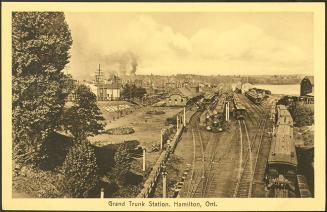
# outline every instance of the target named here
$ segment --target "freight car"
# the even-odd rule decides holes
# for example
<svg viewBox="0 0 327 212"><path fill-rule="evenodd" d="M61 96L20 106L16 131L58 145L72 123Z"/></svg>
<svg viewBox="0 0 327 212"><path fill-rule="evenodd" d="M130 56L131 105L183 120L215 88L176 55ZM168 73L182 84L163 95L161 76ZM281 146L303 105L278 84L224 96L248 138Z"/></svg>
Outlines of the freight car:
<svg viewBox="0 0 327 212"><path fill-rule="evenodd" d="M252 89L250 90L246 92L245 91L245 96L254 103L256 104L260 104L262 101L264 97L262 94L256 92L256 90Z"/></svg>
<svg viewBox="0 0 327 212"><path fill-rule="evenodd" d="M278 197L282 197L295 196L295 191L297 167L297 159L294 141L293 138L293 123L291 115L285 107L279 105L276 107L277 113L276 129L272 139L270 151L268 159L267 169L268 187L272 193L273 196Z"/></svg>

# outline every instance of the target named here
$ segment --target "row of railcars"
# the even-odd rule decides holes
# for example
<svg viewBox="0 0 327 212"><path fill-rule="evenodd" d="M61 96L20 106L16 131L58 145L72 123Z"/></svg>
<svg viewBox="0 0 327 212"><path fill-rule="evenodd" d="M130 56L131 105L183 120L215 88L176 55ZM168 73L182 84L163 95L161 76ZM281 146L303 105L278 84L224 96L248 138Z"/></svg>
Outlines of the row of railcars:
<svg viewBox="0 0 327 212"><path fill-rule="evenodd" d="M241 120L245 119L246 113L247 112L245 107L244 106L241 102L238 95L236 94L234 94L233 101L233 110L234 116L236 119Z"/></svg>
<svg viewBox="0 0 327 212"><path fill-rule="evenodd" d="M255 89L251 89L245 92L245 96L254 103L258 105L261 104L261 103L263 100L265 96L261 93L257 92Z"/></svg>
<svg viewBox="0 0 327 212"><path fill-rule="evenodd" d="M216 99L206 112L206 118L205 122L206 128L208 131L217 132L222 132L224 129L223 124L224 126L225 116L225 103L226 97L223 93L219 98Z"/></svg>
<svg viewBox="0 0 327 212"><path fill-rule="evenodd" d="M267 173L268 187L270 191L270 195L274 197L295 197L295 188L297 180L297 158L293 136L293 120L287 108L283 105L276 105L275 122L275 126L276 126L271 143L270 153L269 154L267 168Z"/></svg>

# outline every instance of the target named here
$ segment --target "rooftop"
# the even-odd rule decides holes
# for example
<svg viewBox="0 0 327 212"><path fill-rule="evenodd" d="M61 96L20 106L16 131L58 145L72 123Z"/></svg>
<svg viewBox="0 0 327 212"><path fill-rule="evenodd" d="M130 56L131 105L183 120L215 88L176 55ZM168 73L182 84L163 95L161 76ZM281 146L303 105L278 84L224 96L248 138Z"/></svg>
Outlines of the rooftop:
<svg viewBox="0 0 327 212"><path fill-rule="evenodd" d="M293 138L293 128L287 125L280 125L276 130L274 138L272 139L271 148L268 161L270 163L284 163L293 165L297 166L297 160Z"/></svg>

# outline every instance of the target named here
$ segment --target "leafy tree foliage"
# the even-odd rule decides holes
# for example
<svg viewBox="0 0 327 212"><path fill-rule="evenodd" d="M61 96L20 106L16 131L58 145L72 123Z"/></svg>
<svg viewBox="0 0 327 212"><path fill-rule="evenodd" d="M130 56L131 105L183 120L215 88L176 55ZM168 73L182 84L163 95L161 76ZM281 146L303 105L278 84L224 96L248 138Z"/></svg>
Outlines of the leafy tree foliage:
<svg viewBox="0 0 327 212"><path fill-rule="evenodd" d="M101 112L96 103L96 96L91 92L90 88L84 85L79 85L75 92L76 96L76 100L74 101L75 105L74 105L65 111L63 119L63 125L75 138L80 139L84 139L89 136L92 136L98 134L103 130L105 125L103 121L104 119L102 116Z"/></svg>
<svg viewBox="0 0 327 212"><path fill-rule="evenodd" d="M136 85L132 85L126 84L123 88L122 92L121 94L124 99L128 99L141 98L146 94L146 92L145 88L139 87L134 86Z"/></svg>
<svg viewBox="0 0 327 212"><path fill-rule="evenodd" d="M66 75L62 71L69 60L69 50L72 44L71 34L62 12L13 12L12 17L12 77L13 88L12 92L13 130L13 156L15 160L26 163L39 164L46 156L47 158L44 142L50 132L52 132L59 126L59 118L63 110L65 99L70 91L69 88L71 77Z"/></svg>
<svg viewBox="0 0 327 212"><path fill-rule="evenodd" d="M123 143L119 145L115 153L114 158L114 165L112 169L111 174L112 175L114 179L113 179L117 184L121 184L124 183L124 180L127 174L129 173L131 166L132 159L131 156L128 151L128 146L124 143Z"/></svg>
<svg viewBox="0 0 327 212"><path fill-rule="evenodd" d="M294 125L297 127L309 126L313 124L314 122L314 112L313 108L310 108L310 105L306 105L296 104L294 106L290 107L290 112L295 123Z"/></svg>
<svg viewBox="0 0 327 212"><path fill-rule="evenodd" d="M90 193L99 183L98 170L95 153L93 148L87 140L81 141L76 141L74 145L70 150L67 155L63 164L62 171L63 169L63 177L62 182L64 191L71 197L88 197Z"/></svg>

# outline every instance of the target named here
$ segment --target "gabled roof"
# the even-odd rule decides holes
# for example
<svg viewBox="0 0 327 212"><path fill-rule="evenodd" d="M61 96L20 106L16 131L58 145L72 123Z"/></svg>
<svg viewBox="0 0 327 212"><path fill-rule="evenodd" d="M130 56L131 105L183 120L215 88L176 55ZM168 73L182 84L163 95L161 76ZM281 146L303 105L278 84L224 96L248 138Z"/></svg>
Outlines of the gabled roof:
<svg viewBox="0 0 327 212"><path fill-rule="evenodd" d="M170 96L174 94L178 94L182 96L190 99L198 95L197 94L194 90L186 87L182 87L180 88L175 89L167 96Z"/></svg>
<svg viewBox="0 0 327 212"><path fill-rule="evenodd" d="M314 84L314 76L305 76L304 79L308 79L311 83L313 86Z"/></svg>

